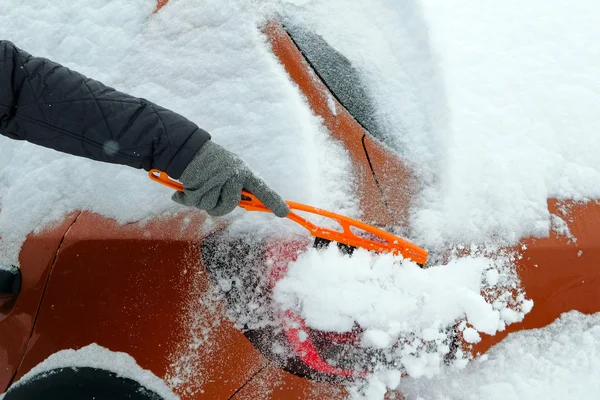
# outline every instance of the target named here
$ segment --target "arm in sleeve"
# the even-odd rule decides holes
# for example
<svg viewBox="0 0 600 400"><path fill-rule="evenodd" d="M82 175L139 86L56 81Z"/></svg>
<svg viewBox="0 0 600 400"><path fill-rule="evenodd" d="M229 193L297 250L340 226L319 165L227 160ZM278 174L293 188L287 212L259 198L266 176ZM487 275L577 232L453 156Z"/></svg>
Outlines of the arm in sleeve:
<svg viewBox="0 0 600 400"><path fill-rule="evenodd" d="M145 100L122 93L49 60L32 56L8 41L0 41L0 134L16 139L24 140L60 151L100 161L127 165L132 167L146 169L157 168L177 179L194 156L206 141L210 139L210 135L181 115Z"/></svg>

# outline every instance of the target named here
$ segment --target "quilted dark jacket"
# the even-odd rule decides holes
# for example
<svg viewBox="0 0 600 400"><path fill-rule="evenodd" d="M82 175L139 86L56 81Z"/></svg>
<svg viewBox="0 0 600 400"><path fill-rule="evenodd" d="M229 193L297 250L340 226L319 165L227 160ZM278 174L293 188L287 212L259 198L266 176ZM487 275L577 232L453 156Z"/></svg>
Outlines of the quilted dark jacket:
<svg viewBox="0 0 600 400"><path fill-rule="evenodd" d="M182 116L148 101L124 94L47 59L34 57L7 41L0 41L0 134L16 139L24 140L60 151L101 161L122 164L147 170L155 168L165 171L174 178L178 178L201 146L210 139L210 135Z"/></svg>

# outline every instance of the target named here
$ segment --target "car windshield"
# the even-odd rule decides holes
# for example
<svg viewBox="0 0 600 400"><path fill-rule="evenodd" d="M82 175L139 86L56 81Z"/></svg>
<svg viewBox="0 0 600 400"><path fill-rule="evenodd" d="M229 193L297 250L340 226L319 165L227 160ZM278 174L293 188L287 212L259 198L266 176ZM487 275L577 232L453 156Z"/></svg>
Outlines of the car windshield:
<svg viewBox="0 0 600 400"><path fill-rule="evenodd" d="M285 29L314 70L336 98L363 127L371 134L380 140L385 137L376 119L375 107L372 100L368 94L361 79L360 74L347 58L332 47L320 36L304 28L292 23L286 23Z"/></svg>

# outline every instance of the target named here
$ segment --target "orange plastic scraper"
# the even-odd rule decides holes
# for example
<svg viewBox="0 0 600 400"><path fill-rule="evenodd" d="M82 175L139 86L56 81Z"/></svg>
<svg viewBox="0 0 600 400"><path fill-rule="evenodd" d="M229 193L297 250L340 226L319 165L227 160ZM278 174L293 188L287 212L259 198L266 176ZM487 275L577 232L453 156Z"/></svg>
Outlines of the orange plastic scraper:
<svg viewBox="0 0 600 400"><path fill-rule="evenodd" d="M305 227L313 236L329 241L334 241L352 247L358 247L368 250L383 253L390 252L404 257L422 265L426 263L428 255L427 251L401 238L383 230L345 216L303 204L290 201L286 201L291 210L301 211L322 216L335 220L341 227L343 231L338 231L316 225L292 211L287 218ZM243 191L239 206L249 211L271 212L262 202L249 192ZM154 169L149 171L149 177L153 180L175 190L184 191L182 184L170 178L167 173ZM352 232L352 227L367 232L379 240L373 240L358 236Z"/></svg>

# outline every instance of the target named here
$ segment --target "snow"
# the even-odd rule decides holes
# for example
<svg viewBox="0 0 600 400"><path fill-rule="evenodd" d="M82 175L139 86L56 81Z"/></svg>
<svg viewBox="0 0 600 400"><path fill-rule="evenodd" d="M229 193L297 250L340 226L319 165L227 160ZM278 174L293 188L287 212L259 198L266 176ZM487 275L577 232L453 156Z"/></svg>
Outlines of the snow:
<svg viewBox="0 0 600 400"><path fill-rule="evenodd" d="M567 4L558 0L534 0L525 4L516 0L503 2L458 0L449 2L418 0L399 2L392 0L355 1L333 0L322 2L306 0L283 0L286 17L309 27L350 60L362 74L363 81L377 105L380 119L388 136L387 143L414 167L423 184L419 204L411 215L411 232L429 250L450 243L480 242L488 238L514 243L524 236L549 234L550 222L546 201L549 196L582 200L600 197L600 160L597 155L600 144L600 94L600 50L596 44L600 40L599 9L593 0L578 0Z"/></svg>
<svg viewBox="0 0 600 400"><path fill-rule="evenodd" d="M172 392L167 386L164 381L148 370L141 368L132 357L125 353L112 351L96 344L91 344L78 350L70 349L63 350L53 354L22 377L15 385L24 383L38 374L42 374L54 369L74 367L88 367L107 370L115 373L119 376L137 381L144 387L158 394L166 400L177 400L180 398Z"/></svg>
<svg viewBox="0 0 600 400"><path fill-rule="evenodd" d="M361 345L367 348L386 349L397 365L396 374L405 372L412 377L433 376L438 373L451 350L451 344L455 339L455 331L449 328L463 320L458 327L467 343L478 343L481 332L492 335L505 329L506 325L521 321L526 313L531 310L531 302L522 295L513 293L518 284L513 271L514 256L499 253L492 258L481 251L468 256L454 258L443 264L422 268L415 263L390 254L379 255L358 248L351 256L343 253L334 245L322 250L312 248L299 255L297 260L290 264L286 276L275 285L273 298L283 310L291 310L300 315L309 327L319 330L342 333L352 331L356 322L364 331L361 336ZM371 362L370 369L381 370L387 363ZM484 278L491 274L496 278L493 283ZM457 357L461 364L465 357Z"/></svg>
<svg viewBox="0 0 600 400"><path fill-rule="evenodd" d="M63 218L65 214L78 209L92 210L124 222L139 220L162 211L173 208L168 198L168 191L149 183L140 172L113 165L104 165L62 154L26 143L12 141L0 135L0 235L1 239L0 259L7 263L18 265L17 255L27 234ZM134 37L142 30L152 10L152 2L144 0L89 1L86 7L73 8L72 3L64 0L55 2L33 1L25 5L18 1L8 1L0 3L0 37L10 40L32 54L51 58L83 73L114 85L117 80L119 62L127 53Z"/></svg>
<svg viewBox="0 0 600 400"><path fill-rule="evenodd" d="M363 333L362 338L362 346L367 347L372 347L378 349L384 349L389 347L392 343L391 339L391 335L387 332L382 330L376 329L369 329Z"/></svg>
<svg viewBox="0 0 600 400"><path fill-rule="evenodd" d="M483 244L483 250L423 270L406 261L358 252L348 259L331 249L320 253L313 249L301 255L275 290L279 303L302 314L311 326L347 332L357 319L366 329L360 340L363 346L386 349L409 330L420 335L416 350L400 355L409 375L432 377L402 381L399 386L412 398L525 398L589 398L598 391L599 316L567 315L546 329L514 334L491 351L487 361L467 363L459 354L452 370L440 366L448 334L442 327L463 319L457 327L467 342L477 343L480 332L493 333L523 318L533 305L523 293L513 298L493 289L516 283L509 254L490 255L489 244L513 243L528 235L545 236L551 228L575 242L562 216L549 214L545 201L552 196L582 200L600 198L600 94L599 6L592 0L541 0L519 1L349 0L238 0L172 1L157 14L152 14L155 0L87 0L74 7L72 1L4 0L0 3L0 38L10 40L31 53L53 59L116 88L143 97L180 112L211 133L215 141L239 154L284 197L352 216L360 216L346 151L329 136L272 54L257 26L275 12L313 30L353 63L377 109L387 145L415 169L419 183L408 229L412 239L436 254L458 244ZM18 265L17 256L27 234L56 222L73 210L90 210L124 223L182 210L170 200L170 191L148 180L143 171L92 162L0 137L0 265ZM228 217L233 234L271 235L296 229L291 223L239 210ZM377 399L399 380L399 370L381 368L367 387L353 389L354 395ZM438 343L433 352L425 352L422 341ZM497 298L484 298L481 291L498 293Z"/></svg>
<svg viewBox="0 0 600 400"><path fill-rule="evenodd" d="M0 262L0 271L13 271L14 269L15 268L11 265L1 264Z"/></svg>
<svg viewBox="0 0 600 400"><path fill-rule="evenodd" d="M494 269L490 269L486 271L486 277L485 279L487 283L491 286L495 286L497 283L499 279L499 274L498 270Z"/></svg>
<svg viewBox="0 0 600 400"><path fill-rule="evenodd" d="M557 197L581 200L600 197L600 162L598 158L600 119L597 112L600 102L600 50L594 45L600 38L600 30L597 23L600 11L595 1L578 0L567 4L560 1L532 0L524 7L522 2L512 0L496 4L486 1L473 3L467 1L441 2L425 0L420 3L430 30L430 42L438 57L446 88L446 101L451 118L447 127L450 132L446 174L442 179L446 183L439 189L435 216L431 222L420 213L414 218L423 231L437 229L467 241L497 234L508 240L516 240L523 236L547 234L549 217L545 198Z"/></svg>
<svg viewBox="0 0 600 400"><path fill-rule="evenodd" d="M422 185L419 201L411 214L409 231L414 239L434 253L450 245L476 243L512 244L529 235L546 236L551 229L575 242L562 218L549 214L546 201L550 196L583 201L600 197L600 161L597 156L600 145L598 108L600 101L600 52L596 46L600 33L597 23L600 11L595 2L586 0L569 3L537 0L524 4L515 0L500 3L483 2L418 0L399 3L392 0L319 2L307 0L285 0L286 17L310 28L351 61L362 74L362 80L377 104L381 123L387 127L386 143L414 167ZM502 300L487 304L472 290L472 295L462 306L478 326L463 329L469 341L477 342L478 331L493 333L499 320L509 324L518 320L534 306L522 297L520 313L504 307ZM300 285L316 285L310 276L322 278L322 274L303 264L304 272L289 270L299 284L289 292L297 292L295 307L302 308L305 316L322 313L324 319L308 318L319 327L323 323L348 327L351 319L347 314L326 314L337 305L311 304L321 298ZM490 269L485 273L484 288L495 286L500 275ZM372 398L383 398L380 384L370 388ZM385 342L381 335L365 342L376 346ZM348 292L356 295L354 278L351 274ZM416 359L413 371L422 375L424 368ZM338 305L348 308L354 304L347 296ZM337 282L331 282L327 289L338 296ZM429 382L415 381L415 386L431 387ZM334 270L336 265L320 264ZM577 383L577 375L568 376ZM378 290L385 296L386 287Z"/></svg>
<svg viewBox="0 0 600 400"><path fill-rule="evenodd" d="M479 335L478 331L472 328L466 328L463 332L463 337L467 343L477 343L481 340L481 336Z"/></svg>
<svg viewBox="0 0 600 400"><path fill-rule="evenodd" d="M467 319L477 330L491 334L503 329L506 321L502 318L506 304L499 310L492 307L491 300L486 300L482 294L482 275L487 270L500 268L509 271L511 266L509 257L500 257L493 259L481 256L473 256L454 259L443 265L421 268L415 263L390 254L378 255L358 248L351 256L344 254L335 246L329 246L326 250L310 249L299 255L297 261L291 263L286 276L277 283L274 290L274 299L284 308L299 311L311 328L336 332L350 332L356 321L362 328L382 330L393 336L403 332L420 332L424 329L445 327L465 315ZM382 341L381 334L371 333L379 338L378 343ZM510 322L515 318L509 312Z"/></svg>
<svg viewBox="0 0 600 400"><path fill-rule="evenodd" d="M399 387L409 400L460 399L499 399L596 399L600 390L600 382L597 378L600 372L600 314L586 315L573 311L562 316L546 328L513 333L486 353L486 357L480 358L458 371L450 370L424 382L408 378L401 381Z"/></svg>
<svg viewBox="0 0 600 400"><path fill-rule="evenodd" d="M573 236L568 227L567 222L558 215L552 214L550 222L551 222L552 230L558 234L566 237L569 241L576 242L577 238Z"/></svg>
<svg viewBox="0 0 600 400"><path fill-rule="evenodd" d="M340 144L330 139L321 124L275 58L256 26L264 20L263 12L241 0L224 5L218 0L195 3L173 1L158 14L151 14L155 4L153 0L114 0L110 2L91 0L84 6L74 9L72 3L65 0L50 3L40 1L24 6L17 0L7 0L0 5L0 36L35 55L48 57L116 88L148 99L181 113L210 132L216 142L241 155L254 170L286 198L336 210L349 215L358 215L357 200L351 193L352 181L348 156ZM137 221L163 213L183 209L170 200L170 191L148 180L143 171L89 161L0 137L0 260L17 265L18 252L27 234L59 220L73 210L90 210L123 223ZM303 232L292 223L279 221L270 216L239 210L229 217L233 222L232 231L241 234L251 232L257 236L285 231Z"/></svg>

